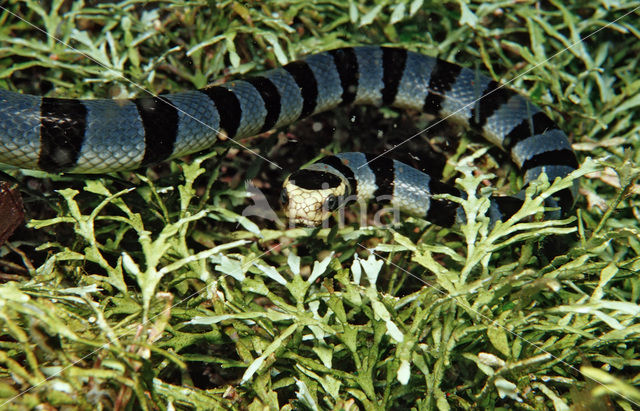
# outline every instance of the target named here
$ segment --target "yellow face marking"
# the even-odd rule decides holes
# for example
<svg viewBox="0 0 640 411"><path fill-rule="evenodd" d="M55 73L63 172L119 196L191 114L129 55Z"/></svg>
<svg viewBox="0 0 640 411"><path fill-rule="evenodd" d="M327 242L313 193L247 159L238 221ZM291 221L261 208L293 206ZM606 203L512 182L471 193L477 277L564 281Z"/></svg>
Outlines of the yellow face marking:
<svg viewBox="0 0 640 411"><path fill-rule="evenodd" d="M284 206L284 210L287 217L297 223L312 227L318 225L328 218L334 210L330 210L327 206L327 201L332 195L339 199L345 195L348 185L344 182L337 187L322 189L304 189L291 182L288 177L283 184L283 190L286 190L288 201Z"/></svg>

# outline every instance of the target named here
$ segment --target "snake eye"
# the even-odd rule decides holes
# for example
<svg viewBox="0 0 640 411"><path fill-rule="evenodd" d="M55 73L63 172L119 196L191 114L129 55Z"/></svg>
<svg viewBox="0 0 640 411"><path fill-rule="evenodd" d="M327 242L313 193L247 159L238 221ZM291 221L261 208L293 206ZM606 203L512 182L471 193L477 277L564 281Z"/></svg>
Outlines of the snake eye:
<svg viewBox="0 0 640 411"><path fill-rule="evenodd" d="M286 206L287 205L289 201L289 197L286 189L283 188L281 192L280 199L281 204L284 206Z"/></svg>
<svg viewBox="0 0 640 411"><path fill-rule="evenodd" d="M325 205L326 203L326 207L329 211L333 211L338 208L339 204L338 198L334 195L330 195L326 200Z"/></svg>

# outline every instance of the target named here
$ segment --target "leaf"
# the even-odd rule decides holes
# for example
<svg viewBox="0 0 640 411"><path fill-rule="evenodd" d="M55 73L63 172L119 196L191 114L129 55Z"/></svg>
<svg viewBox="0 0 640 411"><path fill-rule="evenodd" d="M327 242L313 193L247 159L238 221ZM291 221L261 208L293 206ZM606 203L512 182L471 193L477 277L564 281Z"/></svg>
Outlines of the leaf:
<svg viewBox="0 0 640 411"><path fill-rule="evenodd" d="M101 195L102 196L111 196L111 194L105 186L102 181L95 179L90 179L85 182L85 191Z"/></svg>
<svg viewBox="0 0 640 411"><path fill-rule="evenodd" d="M289 61L277 38L273 33L268 32L263 34L263 38L272 45L274 53L277 59L279 64L284 65L288 63Z"/></svg>
<svg viewBox="0 0 640 411"><path fill-rule="evenodd" d="M287 285L287 281L280 275L276 269L270 266L264 266L260 264L256 263L253 264L260 269L266 276L279 283L283 285Z"/></svg>
<svg viewBox="0 0 640 411"><path fill-rule="evenodd" d="M519 402L523 401L518 395L517 386L514 384L499 376L494 382L499 394L500 398L508 397Z"/></svg>
<svg viewBox="0 0 640 411"><path fill-rule="evenodd" d="M215 44L220 41L226 40L225 39L226 35L219 35L210 38L205 41L202 42L197 44L192 47L186 52L186 56L190 57L191 56L198 51L203 48L205 48Z"/></svg>
<svg viewBox="0 0 640 411"><path fill-rule="evenodd" d="M392 7L393 10L390 19L390 24L394 24L400 21L405 17L406 9L406 4L404 3L400 3L393 6Z"/></svg>
<svg viewBox="0 0 640 411"><path fill-rule="evenodd" d="M385 322L387 329L387 334L390 336L399 343L403 342L404 338L403 334L394 322L390 320L385 321Z"/></svg>
<svg viewBox="0 0 640 411"><path fill-rule="evenodd" d="M245 22L246 23L251 26L253 25L253 20L252 22L251 14L248 8L244 6L239 2L232 2L231 6L234 12L236 12Z"/></svg>
<svg viewBox="0 0 640 411"><path fill-rule="evenodd" d="M384 6L384 4L378 4L363 16L361 17L359 27L362 27L371 24L377 16L382 10Z"/></svg>
<svg viewBox="0 0 640 411"><path fill-rule="evenodd" d="M349 0L349 16L351 23L355 24L357 22L359 14L356 4L353 0Z"/></svg>
<svg viewBox="0 0 640 411"><path fill-rule="evenodd" d="M18 289L15 282L9 282L0 286L0 308L10 302L25 303L31 300L29 296Z"/></svg>
<svg viewBox="0 0 640 411"><path fill-rule="evenodd" d="M604 288L609 281L615 276L618 271L618 269L614 263L609 263L605 268L601 270L600 275L600 279L598 285L592 294L592 299L596 300L600 300L604 295Z"/></svg>
<svg viewBox="0 0 640 411"><path fill-rule="evenodd" d="M437 399L437 407L439 411L447 411L451 409L450 405L444 395L440 395Z"/></svg>
<svg viewBox="0 0 640 411"><path fill-rule="evenodd" d="M233 314L227 314L211 316L196 316L187 322L191 324L210 325L219 323L223 321L232 320L248 320L253 324L255 319L262 318L267 318L274 322L281 321L286 321L294 318L291 315L271 310L267 312L245 312Z"/></svg>
<svg viewBox="0 0 640 411"><path fill-rule="evenodd" d="M410 377L410 365L409 361L403 360L401 363L400 367L398 369L396 377L398 381L399 382L403 385L407 385L409 381Z"/></svg>
<svg viewBox="0 0 640 411"><path fill-rule="evenodd" d="M374 254L372 252L366 260L358 259L367 276L368 280L371 285L375 285L381 268L383 265L383 261L376 259Z"/></svg>
<svg viewBox="0 0 640 411"><path fill-rule="evenodd" d="M503 360L493 354L490 353L480 352L477 357L480 362L491 367L496 368L504 367L507 364Z"/></svg>
<svg viewBox="0 0 640 411"><path fill-rule="evenodd" d="M391 315L390 314L382 302L381 302L372 298L371 305L377 318L378 318L384 321L387 329L387 334L391 336L392 338L398 342L402 342L404 339L404 335L397 326L391 319Z"/></svg>
<svg viewBox="0 0 640 411"><path fill-rule="evenodd" d="M219 260L219 264L215 265L214 268L222 273L230 276L237 281L244 281L246 277L244 272L243 267L241 262L237 260L229 258L221 253L219 256L215 256ZM212 256L212 260L214 259Z"/></svg>
<svg viewBox="0 0 640 411"><path fill-rule="evenodd" d="M598 310L593 310L593 314L604 322L610 327L616 330L623 330L625 327L618 321L612 317Z"/></svg>
<svg viewBox="0 0 640 411"><path fill-rule="evenodd" d="M131 274L135 277L139 277L141 275L141 271L139 267L129 255L128 253L124 252L122 254L123 267Z"/></svg>
<svg viewBox="0 0 640 411"><path fill-rule="evenodd" d="M262 236L260 227L255 223L245 216L240 215L222 207L211 208L211 211L214 211L220 215L225 221L234 222L240 225L250 232L260 237Z"/></svg>
<svg viewBox="0 0 640 411"><path fill-rule="evenodd" d="M300 402L310 409L314 411L318 411L319 409L313 397L310 393L305 383L301 380L295 379L298 390L296 393L296 396Z"/></svg>
<svg viewBox="0 0 640 411"><path fill-rule="evenodd" d="M473 28L475 28L477 23L478 18L467 6L464 0L457 0L460 6L461 12L461 16L459 22L460 26L468 25Z"/></svg>
<svg viewBox="0 0 640 411"><path fill-rule="evenodd" d="M640 305L634 303L622 301L617 301L601 300L596 304L600 307L608 309L620 311L626 314L636 316L640 316Z"/></svg>
<svg viewBox="0 0 640 411"><path fill-rule="evenodd" d="M612 120L614 118L620 113L623 113L640 106L640 94L637 94L627 99L621 104L616 107L612 112L607 115L608 118L603 120L605 123Z"/></svg>
<svg viewBox="0 0 640 411"><path fill-rule="evenodd" d="M541 383L534 383L533 386L539 389L545 395L552 400L554 407L556 411L570 411L571 409L565 401L560 397L551 389L545 385Z"/></svg>
<svg viewBox="0 0 640 411"><path fill-rule="evenodd" d="M60 290L61 293L72 294L83 296L87 294L98 292L103 290L96 285L98 284L91 284L91 285L80 287L71 287L63 289Z"/></svg>
<svg viewBox="0 0 640 411"><path fill-rule="evenodd" d="M409 11L410 16L413 16L422 6L424 0L413 0L410 5L410 13Z"/></svg>
<svg viewBox="0 0 640 411"><path fill-rule="evenodd" d="M298 326L297 324L292 324L269 345L262 354L251 363L245 372L242 378L241 383L242 384L246 383L260 368L264 362L266 358L274 353L284 342L290 335L294 333Z"/></svg>
<svg viewBox="0 0 640 411"><path fill-rule="evenodd" d="M330 368L332 367L332 363L333 351L332 347L324 344L320 344L312 348L312 349L320 359L325 367Z"/></svg>
<svg viewBox="0 0 640 411"><path fill-rule="evenodd" d="M487 328L487 334L493 346L499 351L507 358L511 357L511 352L507 336L505 330L501 327L492 325Z"/></svg>
<svg viewBox="0 0 640 411"><path fill-rule="evenodd" d="M232 67L236 68L240 65L241 61L240 56L237 54L235 45L233 37L229 36L224 39L228 54L230 63Z"/></svg>
<svg viewBox="0 0 640 411"><path fill-rule="evenodd" d="M353 260L351 267L351 272L353 277L353 281L355 284L359 284L361 279L361 266L359 262L359 260L356 254L356 256Z"/></svg>
<svg viewBox="0 0 640 411"><path fill-rule="evenodd" d="M358 331L356 327L347 327L349 326L343 328L342 338L341 338L344 343L351 352L357 352L357 337Z"/></svg>
<svg viewBox="0 0 640 411"><path fill-rule="evenodd" d="M325 258L320 262L316 261L314 263L313 269L311 274L307 280L308 283L314 283L320 275L322 275L326 270L334 254L333 251L330 255Z"/></svg>
<svg viewBox="0 0 640 411"><path fill-rule="evenodd" d="M295 254L291 251L287 257L287 260L289 267L295 276L299 276L300 274L300 261L301 261L300 257Z"/></svg>
<svg viewBox="0 0 640 411"><path fill-rule="evenodd" d="M616 395L635 402L640 402L640 390L627 383L600 369L584 366L580 368L580 372L587 378L598 383L599 385L592 389L593 395L597 397L605 395Z"/></svg>

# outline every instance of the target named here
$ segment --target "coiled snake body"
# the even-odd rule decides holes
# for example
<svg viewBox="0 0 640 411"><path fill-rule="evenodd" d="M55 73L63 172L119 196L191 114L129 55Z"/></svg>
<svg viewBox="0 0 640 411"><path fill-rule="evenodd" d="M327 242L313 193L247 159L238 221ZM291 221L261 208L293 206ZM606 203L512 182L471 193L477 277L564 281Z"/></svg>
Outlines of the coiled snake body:
<svg viewBox="0 0 640 411"><path fill-rule="evenodd" d="M441 116L448 116L475 129L491 142L509 152L516 165L523 171L525 185L544 172L550 178L563 177L577 168L578 163L566 135L547 115L525 98L477 72L442 60L397 48L368 46L338 49L315 54L257 76L199 90L130 100L85 100L46 98L0 90L0 162L18 167L53 172L100 173L140 167L195 152L212 146L220 132L231 138L249 136L294 122L298 119L345 104L387 105L424 111ZM329 200L339 186L338 198L352 193L365 198L385 195L401 208L442 225L451 225L458 210L446 201L432 201L432 194L457 192L402 163L382 158L369 163L365 154L343 153L323 160L295 174L286 182L283 196L290 216L303 223L314 224L326 217L317 207L333 209L341 202ZM499 215L510 214L510 197L496 197L492 209ZM573 203L576 191L566 190L558 195L558 204L565 212Z"/></svg>

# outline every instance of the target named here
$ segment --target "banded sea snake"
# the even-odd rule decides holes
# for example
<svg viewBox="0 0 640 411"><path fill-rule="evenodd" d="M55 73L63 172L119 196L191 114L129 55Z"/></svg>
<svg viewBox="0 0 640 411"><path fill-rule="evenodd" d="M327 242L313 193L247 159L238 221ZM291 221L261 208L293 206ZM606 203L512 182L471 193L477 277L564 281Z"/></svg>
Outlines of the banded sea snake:
<svg viewBox="0 0 640 411"><path fill-rule="evenodd" d="M507 151L524 174L525 186L544 172L550 180L567 175L578 167L578 162L565 133L540 109L524 97L473 70L435 58L397 48L364 46L337 49L312 55L256 76L198 90L130 100L84 100L49 98L0 90L0 162L17 167L51 172L102 173L145 166L205 149L213 145L219 130L231 138L246 137L292 123L301 118L345 104L387 105L423 111L440 116L447 116L476 130L492 143ZM282 196L289 216L310 226L327 217L326 212L340 206L343 197L351 193L365 199L386 195L394 206L444 226L453 224L460 211L458 205L442 200L433 200L431 195L442 193L458 194L457 190L432 179L428 175L399 162L383 158L373 159L361 153L342 153L321 160L287 178ZM511 215L519 202L511 197L493 197L491 211L496 219ZM558 193L555 204L565 211L573 205L577 190L568 189Z"/></svg>

